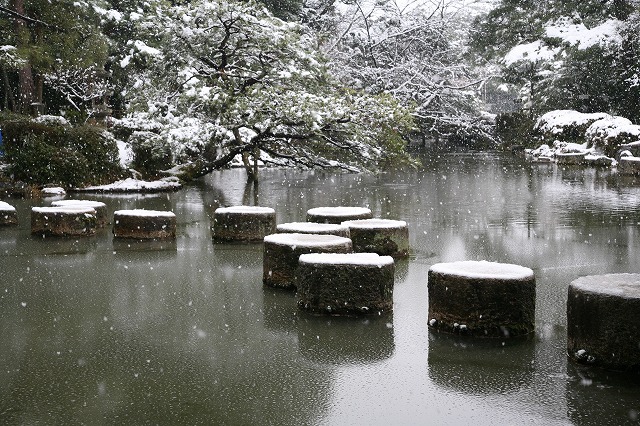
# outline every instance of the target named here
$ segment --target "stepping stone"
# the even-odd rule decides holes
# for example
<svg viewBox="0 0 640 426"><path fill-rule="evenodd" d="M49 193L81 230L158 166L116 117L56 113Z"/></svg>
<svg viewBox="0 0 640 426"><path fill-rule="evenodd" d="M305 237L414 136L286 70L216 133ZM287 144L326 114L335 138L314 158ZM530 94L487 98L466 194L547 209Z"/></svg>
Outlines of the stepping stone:
<svg viewBox="0 0 640 426"><path fill-rule="evenodd" d="M291 222L277 225L276 229L278 233L292 233L311 234L334 235L349 238L350 236L349 228L339 224L318 223L310 222Z"/></svg>
<svg viewBox="0 0 640 426"><path fill-rule="evenodd" d="M0 226L13 225L17 225L18 223L17 213L15 207L5 202L0 201Z"/></svg>
<svg viewBox="0 0 640 426"><path fill-rule="evenodd" d="M392 311L393 305L392 297L394 282L394 272L395 266L393 258L389 256L380 256L374 253L328 254L301 254L296 276L297 294L296 293L297 304L300 309L316 314L331 315L345 315L349 316L386 313Z"/></svg>
<svg viewBox="0 0 640 426"><path fill-rule="evenodd" d="M361 207L318 207L307 210L307 221L310 222L336 224L340 224L345 221L352 220L372 218L372 214L370 209Z"/></svg>
<svg viewBox="0 0 640 426"><path fill-rule="evenodd" d="M369 252L376 253L380 255L388 255L398 259L409 256L409 236L407 223L404 221L375 218L347 221L341 223L348 228L353 242L354 252Z"/></svg>
<svg viewBox="0 0 640 426"><path fill-rule="evenodd" d="M96 201L88 200L58 200L52 202L50 206L59 207L76 207L76 206L93 208L97 214L97 227L105 227L109 223L107 215L107 208L105 203Z"/></svg>
<svg viewBox="0 0 640 426"><path fill-rule="evenodd" d="M267 236L264 239L263 272L263 283L268 286L291 289L296 287L295 275L300 255L311 253L352 253L352 243L350 239L333 235L304 234L296 233L281 233Z"/></svg>
<svg viewBox="0 0 640 426"><path fill-rule="evenodd" d="M640 274L608 274L581 277L572 282L568 288L567 311L567 346L568 356L576 362L598 366L606 369L626 371L636 373L640 373Z"/></svg>
<svg viewBox="0 0 640 426"><path fill-rule="evenodd" d="M459 262L433 264L428 272L429 325L432 330L469 335L476 337L511 338L529 335L534 332L535 322L535 278L532 270L523 266L482 261L463 261Z"/></svg>
<svg viewBox="0 0 640 426"><path fill-rule="evenodd" d="M95 208L87 207L77 206L75 207L33 207L31 213L31 233L36 235L51 236L87 236L94 235L97 221Z"/></svg>
<svg viewBox="0 0 640 426"><path fill-rule="evenodd" d="M161 211L138 209L132 210L120 210L114 212L113 227L113 233L115 238L148 239L174 239L176 236L176 215L170 211Z"/></svg>
<svg viewBox="0 0 640 426"><path fill-rule="evenodd" d="M251 206L235 206L233 207L224 207L216 209L214 213L213 240L217 242L252 242L263 241L265 236L275 233L276 227L276 217L275 210L267 207Z"/></svg>

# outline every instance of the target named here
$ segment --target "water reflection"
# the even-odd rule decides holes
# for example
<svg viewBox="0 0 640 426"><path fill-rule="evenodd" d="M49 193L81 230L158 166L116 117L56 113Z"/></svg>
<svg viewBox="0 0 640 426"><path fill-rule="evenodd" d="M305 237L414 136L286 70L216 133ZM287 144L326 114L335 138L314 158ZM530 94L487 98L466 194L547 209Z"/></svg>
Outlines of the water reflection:
<svg viewBox="0 0 640 426"><path fill-rule="evenodd" d="M530 164L498 155L445 155L426 158L424 169L376 176L272 169L263 171L259 187L247 189L243 170L221 170L176 193L142 196L97 194L81 196L106 203L109 211L137 208L174 211L178 217L177 239L159 246L114 241L108 228L90 239L41 241L30 236L30 208L47 200L11 200L18 210L19 226L0 230L0 424L148 423L227 424L419 424L427 421L434 424L624 424L637 407L640 389L636 383L575 368L566 361L566 297L568 284L581 275L639 271L640 188L628 179L605 171ZM297 312L293 294L265 289L262 284L262 245L212 244L210 225L215 207L257 201L276 209L278 222L304 221L308 208L337 205L368 206L378 217L407 220L412 257L397 264L393 316L369 319L308 317ZM465 259L514 263L533 268L537 280L536 338L525 343L491 346L428 333L426 272L433 263Z"/></svg>
<svg viewBox="0 0 640 426"><path fill-rule="evenodd" d="M515 392L531 384L534 374L534 342L530 340L520 340L500 341L500 339L472 339L435 332L429 332L429 350L428 354L429 376L434 383L446 389L475 395L500 394Z"/></svg>
<svg viewBox="0 0 640 426"><path fill-rule="evenodd" d="M303 357L316 363L341 365L350 364L368 364L381 361L391 357L394 350L393 315L389 314L381 317L365 318L349 318L333 317L329 318L301 313L298 319L298 332L299 350Z"/></svg>

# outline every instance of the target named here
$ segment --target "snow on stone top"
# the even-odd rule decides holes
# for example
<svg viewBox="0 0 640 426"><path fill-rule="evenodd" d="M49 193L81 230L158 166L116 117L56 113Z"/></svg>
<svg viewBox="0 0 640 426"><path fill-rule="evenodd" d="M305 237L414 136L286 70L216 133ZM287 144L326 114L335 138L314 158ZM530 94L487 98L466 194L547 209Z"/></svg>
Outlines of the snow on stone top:
<svg viewBox="0 0 640 426"><path fill-rule="evenodd" d="M106 204L102 202L91 200L73 200L60 200L54 201L50 204L55 207L81 206L96 208L101 207L106 207Z"/></svg>
<svg viewBox="0 0 640 426"><path fill-rule="evenodd" d="M620 297L640 299L640 274L619 273L621 274L611 274L587 276L581 277L573 281L570 286L582 291L613 296L622 296Z"/></svg>
<svg viewBox="0 0 640 426"><path fill-rule="evenodd" d="M536 121L535 128L544 132L550 132L554 134L561 133L563 128L572 125L577 126L587 124L587 123L611 117L609 114L603 113L583 113L572 110L554 110L544 114Z"/></svg>
<svg viewBox="0 0 640 426"><path fill-rule="evenodd" d="M173 178L162 179L157 181L144 181L131 178L127 178L127 179L106 185L93 186L77 189L81 191L92 192L155 192L179 189L182 185L177 180Z"/></svg>
<svg viewBox="0 0 640 426"><path fill-rule="evenodd" d="M225 213L248 214L274 214L275 210L273 208L256 206L234 206L230 207L221 207L216 209L214 213Z"/></svg>
<svg viewBox="0 0 640 426"><path fill-rule="evenodd" d="M532 278L534 275L533 271L529 268L517 265L483 261L457 261L459 262L441 263L435 264L429 269L436 273L471 278L507 279L518 280Z"/></svg>
<svg viewBox="0 0 640 426"><path fill-rule="evenodd" d="M132 210L119 210L114 212L114 216L129 216L150 217L175 217L174 213L170 211L162 211L139 209L134 209Z"/></svg>
<svg viewBox="0 0 640 426"><path fill-rule="evenodd" d="M361 207L342 207L320 207L309 209L307 212L308 214L322 216L351 216L367 214L371 214L371 210L367 208Z"/></svg>
<svg viewBox="0 0 640 426"><path fill-rule="evenodd" d="M300 256L299 263L318 264L349 265L361 265L383 267L394 263L392 256L380 256L375 253L314 253L310 254L304 254Z"/></svg>
<svg viewBox="0 0 640 426"><path fill-rule="evenodd" d="M277 224L277 231L304 232L310 233L319 232L333 232L346 231L349 229L347 227L342 225L336 224L329 224L309 222L290 222L292 223Z"/></svg>
<svg viewBox="0 0 640 426"><path fill-rule="evenodd" d="M288 245L295 248L296 246L315 247L332 247L338 245L343 245L351 242L350 239L334 235L320 234L285 233L280 233L278 234L274 234L264 237L264 242L281 245Z"/></svg>
<svg viewBox="0 0 640 426"><path fill-rule="evenodd" d="M41 190L42 194L46 196L53 196L64 195L67 193L66 192L63 188L59 187L46 187Z"/></svg>
<svg viewBox="0 0 640 426"><path fill-rule="evenodd" d="M374 219L366 219L345 221L341 224L349 228L376 229L403 228L407 226L406 221L386 219L372 218Z"/></svg>
<svg viewBox="0 0 640 426"><path fill-rule="evenodd" d="M577 24L572 24L569 20L565 19L553 24L545 29L547 37L559 38L573 46L577 45L579 49L583 50L598 44L604 44L609 42L619 44L622 40L619 31L620 21L613 19L608 20L597 26L592 28L587 28L583 23Z"/></svg>
<svg viewBox="0 0 640 426"><path fill-rule="evenodd" d="M96 210L92 207L86 206L81 206L68 206L60 207L62 206L42 207L32 207L32 212L46 214L76 214L81 213L96 214Z"/></svg>
<svg viewBox="0 0 640 426"><path fill-rule="evenodd" d="M16 211L15 207L14 207L8 203L1 201L0 202L0 211L4 211L5 212L9 211L10 212L14 212Z"/></svg>

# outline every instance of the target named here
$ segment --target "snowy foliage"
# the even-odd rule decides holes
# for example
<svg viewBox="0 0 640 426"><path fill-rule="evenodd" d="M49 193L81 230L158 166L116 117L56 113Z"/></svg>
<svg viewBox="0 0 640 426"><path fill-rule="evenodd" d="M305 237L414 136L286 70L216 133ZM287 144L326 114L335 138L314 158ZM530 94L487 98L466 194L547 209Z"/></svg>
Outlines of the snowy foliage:
<svg viewBox="0 0 640 426"><path fill-rule="evenodd" d="M536 113L557 109L571 109L587 112L604 111L634 119L640 118L640 110L634 101L640 94L637 84L640 66L636 53L640 42L638 18L640 2L633 0L590 2L547 0L536 2L516 2L503 0L489 13L477 21L477 30L473 32L472 44L475 52L500 65L502 76L518 93L524 109Z"/></svg>
<svg viewBox="0 0 640 426"><path fill-rule="evenodd" d="M315 49L316 40L298 24L284 22L270 15L266 10L251 3L230 2L197 2L169 8L157 15L149 17L154 23L156 45L140 51L148 62L147 72L138 75L131 92L132 106L139 113L166 126L161 132L177 146L197 131L202 139L188 147L176 150L176 160L188 157L198 161L190 171L197 174L226 164L237 155L243 155L248 167L250 155L256 163L258 158L307 166L376 169L384 160L406 160L399 135L410 123L410 118L390 96L372 96L356 91L341 89L328 75L324 59ZM150 28L150 21L140 21L141 25ZM204 156L207 149L211 157Z"/></svg>
<svg viewBox="0 0 640 426"><path fill-rule="evenodd" d="M480 118L482 106L479 100L480 89L486 79L476 71L468 66L464 56L466 50L465 41L469 23L476 12L466 4L480 2L437 2L411 3L406 7L395 1L380 1L376 2L354 1L343 4L341 10L341 21L337 26L335 36L330 38L328 52L331 58L334 71L346 85L362 88L370 93L387 93L392 95L413 111L422 132L435 139L447 139L451 137L489 139L490 126Z"/></svg>

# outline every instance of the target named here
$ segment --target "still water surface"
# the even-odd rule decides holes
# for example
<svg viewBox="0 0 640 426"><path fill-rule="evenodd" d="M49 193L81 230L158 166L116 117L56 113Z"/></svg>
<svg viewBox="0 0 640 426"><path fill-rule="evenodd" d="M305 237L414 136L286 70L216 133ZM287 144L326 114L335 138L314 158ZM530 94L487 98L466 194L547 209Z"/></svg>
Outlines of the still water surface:
<svg viewBox="0 0 640 426"><path fill-rule="evenodd" d="M242 170L217 171L197 184L171 194L120 196L98 195L87 197L105 202L110 210L141 208L175 211L179 221L176 242L161 244L113 241L109 228L88 239L44 239L30 236L29 211L32 205L47 205L51 200L8 200L19 209L20 227L0 229L0 424L79 424L390 425L517 425L619 425L640 423L640 379L577 367L566 361L566 294L569 283L581 275L640 271L640 184L605 171L526 164L517 159L490 154L443 155L427 162L424 170L378 176L265 169L258 191L245 186ZM257 203L276 208L278 222L304 221L306 209L322 206L368 206L377 217L407 220L410 228L411 258L397 263L393 315L367 319L318 318L297 312L292 293L262 287L262 245L212 244L210 228L214 209L221 206ZM537 278L536 337L524 342L478 341L434 334L427 330L427 271L433 263L470 259L514 263L533 268Z"/></svg>

